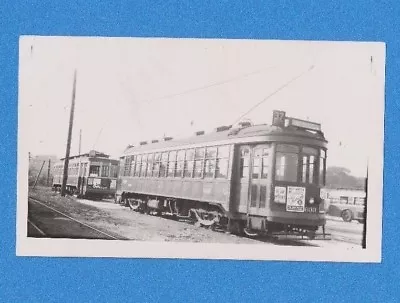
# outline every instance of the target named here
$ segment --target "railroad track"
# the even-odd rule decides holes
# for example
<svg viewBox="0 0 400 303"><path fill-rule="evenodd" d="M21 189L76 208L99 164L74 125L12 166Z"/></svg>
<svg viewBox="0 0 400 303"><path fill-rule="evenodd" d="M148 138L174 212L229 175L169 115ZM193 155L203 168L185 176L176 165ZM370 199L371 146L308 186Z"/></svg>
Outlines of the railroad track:
<svg viewBox="0 0 400 303"><path fill-rule="evenodd" d="M78 232L78 236L71 236L67 229L61 236L63 238L73 238L88 239L93 238L98 239L121 240L131 240L128 238L124 238L116 234L100 230L97 228L72 217L61 211L50 206L44 201L39 200L35 198L29 198L29 202L33 203L49 212L51 212L57 215L56 224L63 224L66 226L70 226L75 228L75 230L82 231L82 233ZM60 235L52 231L52 227L43 222L42 217L33 215L28 217L28 224L37 236L37 237L60 238ZM286 237L279 239L264 237L257 237L252 240L278 245L301 246L320 246L316 242L311 240L303 241L300 239L295 239ZM334 237L335 240L341 242L349 242L348 239ZM216 229L216 232L228 233L225 231ZM182 221L182 225L190 223ZM173 219L168 217L162 217L165 219ZM76 224L80 226L80 228L76 228ZM84 235L90 235L90 238ZM65 218L63 220L59 217Z"/></svg>
<svg viewBox="0 0 400 303"><path fill-rule="evenodd" d="M95 227L74 218L48 205L43 201L37 200L39 199L28 197L29 201L35 203L41 207L45 208L45 211L54 213L58 216L57 220L58 219L62 218L69 222L68 224L78 230L83 232L81 233L86 233L90 235L90 238L102 239L113 240L129 240L129 239L107 232L102 231ZM54 237L54 232L50 232L43 231L52 227L47 226L43 223L41 224L47 227L40 228L38 225L41 225L31 218L28 217L28 223L39 236L40 237ZM72 238L79 238L79 234L78 236L72 236ZM65 237L69 238L70 235L66 234ZM88 238L83 236L80 238ZM60 237L58 234L56 237ZM68 233L68 230L65 232Z"/></svg>

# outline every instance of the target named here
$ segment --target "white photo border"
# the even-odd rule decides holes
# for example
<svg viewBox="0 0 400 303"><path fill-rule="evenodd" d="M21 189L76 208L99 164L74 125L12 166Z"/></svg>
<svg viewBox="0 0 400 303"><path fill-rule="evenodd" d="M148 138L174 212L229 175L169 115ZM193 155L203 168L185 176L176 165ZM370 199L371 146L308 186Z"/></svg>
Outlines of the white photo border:
<svg viewBox="0 0 400 303"><path fill-rule="evenodd" d="M375 120L370 122L375 126L370 128L370 154L368 164L368 201L373 201L377 203L367 205L367 214L366 227L367 233L365 250L360 247L352 249L335 248L334 246L328 248L296 246L284 246L245 244L185 243L106 240L76 239L54 239L32 238L27 237L28 198L28 170L29 162L28 158L29 148L25 140L29 134L29 120L22 105L18 101L18 138L17 175L16 256L63 257L147 258L190 259L243 260L305 261L359 262L380 263L382 255L382 217L383 193L384 119L384 100L385 84L382 83L376 103L367 105L375 108L376 115ZM385 43L383 49L382 57L385 57ZM26 36L20 36L20 46L22 41ZM19 74L22 69L19 64ZM21 87L19 84L19 96Z"/></svg>

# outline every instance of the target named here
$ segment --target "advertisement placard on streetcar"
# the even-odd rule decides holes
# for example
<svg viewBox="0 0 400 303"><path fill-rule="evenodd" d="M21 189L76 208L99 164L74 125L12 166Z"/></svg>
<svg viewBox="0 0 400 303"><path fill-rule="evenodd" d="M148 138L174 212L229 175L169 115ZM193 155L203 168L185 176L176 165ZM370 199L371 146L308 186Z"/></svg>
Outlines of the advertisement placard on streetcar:
<svg viewBox="0 0 400 303"><path fill-rule="evenodd" d="M306 191L305 187L298 187L288 186L287 191L287 200L286 209L287 211L296 212L304 212L305 210L305 197Z"/></svg>
<svg viewBox="0 0 400 303"><path fill-rule="evenodd" d="M274 197L274 201L277 203L282 203L282 204L286 203L286 187L275 186Z"/></svg>

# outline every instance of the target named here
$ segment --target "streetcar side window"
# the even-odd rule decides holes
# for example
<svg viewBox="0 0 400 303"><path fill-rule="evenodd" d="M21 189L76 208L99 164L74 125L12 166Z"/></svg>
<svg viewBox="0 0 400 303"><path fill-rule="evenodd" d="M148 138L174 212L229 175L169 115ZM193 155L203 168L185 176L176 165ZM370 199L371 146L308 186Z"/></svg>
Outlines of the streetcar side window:
<svg viewBox="0 0 400 303"><path fill-rule="evenodd" d="M185 151L186 150L179 150L177 154L177 163L175 177L182 177L182 174L184 169Z"/></svg>
<svg viewBox="0 0 400 303"><path fill-rule="evenodd" d="M191 178L193 177L194 159L194 149L187 149L186 152L184 168L184 177Z"/></svg>
<svg viewBox="0 0 400 303"><path fill-rule="evenodd" d="M124 166L124 176L129 176L130 174L130 168L131 160L131 156L126 156Z"/></svg>
<svg viewBox="0 0 400 303"><path fill-rule="evenodd" d="M214 176L216 164L217 148L218 147L207 147L206 151L206 155L204 171L204 177L207 178L213 178Z"/></svg>
<svg viewBox="0 0 400 303"><path fill-rule="evenodd" d="M249 178L249 167L250 155L250 151L249 147L243 147L240 152L240 178Z"/></svg>
<svg viewBox="0 0 400 303"><path fill-rule="evenodd" d="M110 177L113 178L117 178L118 176L118 166L116 165L111 165L110 173Z"/></svg>
<svg viewBox="0 0 400 303"><path fill-rule="evenodd" d="M142 156L142 161L141 170L140 177L144 177L146 176L147 168L147 159L148 155L146 154Z"/></svg>
<svg viewBox="0 0 400 303"><path fill-rule="evenodd" d="M154 157L154 164L152 176L154 177L158 177L159 175L160 166L161 160L161 155L160 153L156 153Z"/></svg>
<svg viewBox="0 0 400 303"><path fill-rule="evenodd" d="M205 150L205 148L196 148L195 153L194 172L194 177L197 178L202 178L204 160Z"/></svg>
<svg viewBox="0 0 400 303"><path fill-rule="evenodd" d="M125 165L126 159L125 157L121 157L118 166L119 164L119 170L121 174L121 176L125 176ZM86 166L86 165L84 165L84 169L86 173ZM87 174L85 173L84 173L85 176Z"/></svg>
<svg viewBox="0 0 400 303"><path fill-rule="evenodd" d="M160 177L165 177L167 171L168 159L168 152L164 152L163 154L162 152L160 167Z"/></svg>
<svg viewBox="0 0 400 303"><path fill-rule="evenodd" d="M293 182L297 182L299 155L299 147L294 145L279 144L277 146L275 166L275 180L280 181Z"/></svg>
<svg viewBox="0 0 400 303"><path fill-rule="evenodd" d="M153 165L154 162L153 161L154 154L150 154L148 155L147 166L147 172L146 176L149 177L153 176L152 175Z"/></svg>
<svg viewBox="0 0 400 303"><path fill-rule="evenodd" d="M229 153L230 146L226 145L224 146L219 146L217 152L216 168L215 177L218 178L227 178L228 176L229 155Z"/></svg>
<svg viewBox="0 0 400 303"><path fill-rule="evenodd" d="M129 176L133 176L131 177L135 176L135 172L136 160L136 156L131 156L131 160L130 171Z"/></svg>
<svg viewBox="0 0 400 303"><path fill-rule="evenodd" d="M168 170L167 175L169 177L174 177L176 167L176 156L177 152L176 151L173 151L169 152Z"/></svg>
<svg viewBox="0 0 400 303"><path fill-rule="evenodd" d="M141 155L137 155L136 158L135 171L134 175L135 177L139 177L140 176L140 172L141 166L142 157Z"/></svg>

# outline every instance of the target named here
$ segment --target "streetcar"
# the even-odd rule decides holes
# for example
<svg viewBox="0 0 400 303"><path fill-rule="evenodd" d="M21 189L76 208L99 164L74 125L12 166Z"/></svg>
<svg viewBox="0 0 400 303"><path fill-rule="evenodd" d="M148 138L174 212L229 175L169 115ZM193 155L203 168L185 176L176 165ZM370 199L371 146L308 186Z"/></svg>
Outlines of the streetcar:
<svg viewBox="0 0 400 303"><path fill-rule="evenodd" d="M115 159L110 159L110 155L95 151L91 151L88 153L69 157L68 174L66 186L66 190L69 194L81 197L98 199L109 198L114 198L118 176L119 161ZM61 190L64 168L64 162L65 158L62 159L54 165L53 190L57 191Z"/></svg>
<svg viewBox="0 0 400 303"><path fill-rule="evenodd" d="M141 142L136 146L127 147L120 160L120 172L115 201L136 211L158 215L168 215L178 219L192 220L199 225L214 228L223 228L232 233L252 236L265 235L300 235L314 239L320 228L325 236L325 214L324 201L321 197L321 189L325 184L327 149L327 141L318 123L287 117L284 111L274 111L272 125L254 125L250 122L242 122L235 126L220 126L210 133L196 132L192 137L178 140L168 137L161 141Z"/></svg>

